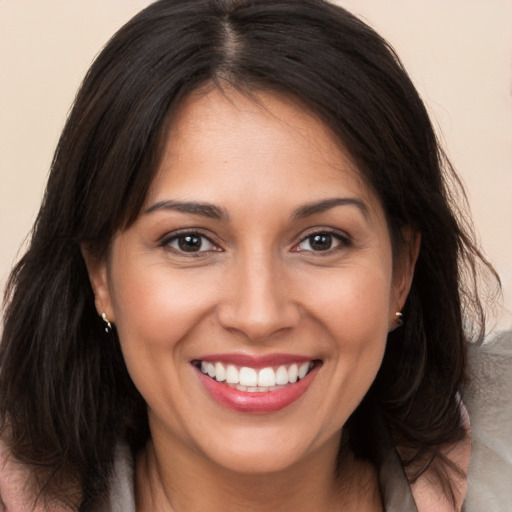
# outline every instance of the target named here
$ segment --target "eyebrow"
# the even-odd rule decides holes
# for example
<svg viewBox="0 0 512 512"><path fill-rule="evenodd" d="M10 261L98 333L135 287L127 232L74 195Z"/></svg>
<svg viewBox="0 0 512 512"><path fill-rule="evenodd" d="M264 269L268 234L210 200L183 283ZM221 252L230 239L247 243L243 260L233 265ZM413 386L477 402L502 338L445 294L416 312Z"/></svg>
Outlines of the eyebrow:
<svg viewBox="0 0 512 512"><path fill-rule="evenodd" d="M368 206L361 200L357 198L347 197L341 198L331 198L306 204L297 209L293 214L293 218L297 219L301 219L324 212L338 206L355 206L361 211L365 218L368 218L369 214Z"/></svg>
<svg viewBox="0 0 512 512"><path fill-rule="evenodd" d="M185 202L170 200L164 200L156 203L145 210L144 214L150 214L156 211L163 210L171 210L205 217L217 220L227 220L229 216L226 210L211 203L197 202L189 201ZM363 214L367 218L369 214L369 210L366 204L358 198L345 197L343 198L331 198L306 204L300 207L293 213L292 218L301 219L309 217L316 214L322 213L338 206L356 206Z"/></svg>
<svg viewBox="0 0 512 512"><path fill-rule="evenodd" d="M163 200L165 201L160 201L154 204L144 211L145 214L150 214L156 211L163 210L171 210L205 217L218 220L227 219L228 215L224 209L209 203L197 202L183 202L171 200Z"/></svg>

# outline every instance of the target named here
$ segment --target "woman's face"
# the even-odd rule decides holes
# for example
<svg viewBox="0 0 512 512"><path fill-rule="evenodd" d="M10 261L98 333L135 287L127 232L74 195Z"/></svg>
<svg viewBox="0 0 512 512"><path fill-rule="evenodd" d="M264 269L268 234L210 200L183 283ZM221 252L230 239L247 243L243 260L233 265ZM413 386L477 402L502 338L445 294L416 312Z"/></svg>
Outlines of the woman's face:
<svg viewBox="0 0 512 512"><path fill-rule="evenodd" d="M336 452L342 427L369 388L381 364L388 333L409 289L413 264L406 260L399 273L394 274L390 237L381 204L362 181L356 167L324 125L290 101L276 95L260 94L258 103L232 90L224 95L215 90L186 99L175 116L159 171L137 221L114 238L108 260L90 270L98 308L116 324L126 364L133 380L147 402L151 432L155 445L236 471L264 472L281 470L312 457L332 457Z"/></svg>

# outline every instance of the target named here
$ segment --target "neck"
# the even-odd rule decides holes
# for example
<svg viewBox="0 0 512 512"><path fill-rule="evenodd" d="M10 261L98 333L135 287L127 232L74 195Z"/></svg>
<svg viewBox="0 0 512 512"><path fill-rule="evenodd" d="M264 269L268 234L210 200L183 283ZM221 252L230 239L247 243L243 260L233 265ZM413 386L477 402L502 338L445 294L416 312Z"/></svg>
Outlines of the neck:
<svg viewBox="0 0 512 512"><path fill-rule="evenodd" d="M333 440L332 446L326 447L325 453L315 453L309 459L284 470L270 473L241 474L219 466L192 453L185 454L161 449L158 443L150 441L136 459L136 491L137 511L144 512L154 510L173 512L204 510L225 512L243 510L249 512L303 510L312 510L316 512L341 510L346 511L364 510L373 512L382 510L375 471L371 465L355 460L347 450L341 471L336 469L339 441Z"/></svg>

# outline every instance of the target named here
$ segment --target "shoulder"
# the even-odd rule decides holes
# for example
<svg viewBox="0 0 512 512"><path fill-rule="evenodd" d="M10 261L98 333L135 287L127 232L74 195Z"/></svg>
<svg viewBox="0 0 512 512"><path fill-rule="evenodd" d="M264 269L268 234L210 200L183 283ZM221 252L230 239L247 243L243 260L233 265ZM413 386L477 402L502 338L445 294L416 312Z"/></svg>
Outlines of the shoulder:
<svg viewBox="0 0 512 512"><path fill-rule="evenodd" d="M466 512L478 512L482 510L491 510L495 512L509 512L512 501L512 426L512 332L505 332L494 337L491 341L480 346L470 347L468 363L469 370L468 381L464 394L464 399L470 415L472 428L472 455L468 473L468 493L466 503Z"/></svg>
<svg viewBox="0 0 512 512"><path fill-rule="evenodd" d="M0 512L48 512L48 507L41 503L37 503L37 494L34 489L32 473L28 467L13 458L6 443L0 438ZM120 444L116 447L114 468L109 481L109 491L107 503L101 512L135 512L135 508L133 474L134 458L129 448L125 444ZM71 512L68 507L52 505L51 512Z"/></svg>
<svg viewBox="0 0 512 512"><path fill-rule="evenodd" d="M464 419L466 434L465 438L455 443L442 447L441 453L448 462L451 463L454 470L447 470L451 481L451 488L455 502L455 506L449 500L446 493L440 487L439 481L431 465L412 485L412 492L417 506L418 512L460 512L463 508L463 504L466 496L467 484L467 478L466 478L471 456L471 432L469 422L469 418L465 407L461 402L461 412Z"/></svg>
<svg viewBox="0 0 512 512"><path fill-rule="evenodd" d="M49 509L53 512L71 512L72 508L62 505L57 504L56 502L46 503L39 499L38 489L34 475L30 468L13 457L9 448L3 439L0 438L0 512L48 512Z"/></svg>
<svg viewBox="0 0 512 512"><path fill-rule="evenodd" d="M495 512L509 512L512 500L512 413L512 331L496 336L489 342L479 346L470 346L468 353L468 374L462 397L469 434L460 442L444 448L443 454L461 470L468 477L454 477L457 505L455 509L435 489L428 471L419 478L412 488L419 512L450 512L462 510L469 512L480 512L485 509Z"/></svg>
<svg viewBox="0 0 512 512"><path fill-rule="evenodd" d="M120 442L116 447L115 454L114 466L112 474L110 478L109 489L108 512L135 512L134 483L134 455L128 446Z"/></svg>
<svg viewBox="0 0 512 512"><path fill-rule="evenodd" d="M25 466L15 461L12 457L9 450L4 441L0 439L0 512L42 512L46 509L43 506L39 507L34 507L36 496L31 485L31 473Z"/></svg>

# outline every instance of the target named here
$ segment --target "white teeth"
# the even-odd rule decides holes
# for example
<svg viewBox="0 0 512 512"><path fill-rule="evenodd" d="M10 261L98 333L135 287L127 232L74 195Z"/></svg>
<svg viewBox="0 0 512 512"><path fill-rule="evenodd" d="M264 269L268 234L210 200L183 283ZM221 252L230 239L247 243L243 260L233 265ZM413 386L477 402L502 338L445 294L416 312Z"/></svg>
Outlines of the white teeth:
<svg viewBox="0 0 512 512"><path fill-rule="evenodd" d="M266 392L270 389L266 387L256 387L258 386L252 387L244 386L240 385L236 385L235 388L240 391L248 392L252 392L256 393L261 392Z"/></svg>
<svg viewBox="0 0 512 512"><path fill-rule="evenodd" d="M259 370L248 367L243 367L239 369L235 366L230 364L226 366L220 362L211 362L201 361L201 372L220 382L226 382L241 391L258 392L274 391L290 383L295 383L299 380L304 378L314 366L312 362L306 362L299 364L295 363L288 366L284 365L279 366L276 371L273 367L266 367Z"/></svg>
<svg viewBox="0 0 512 512"><path fill-rule="evenodd" d="M276 384L279 385L283 385L288 384L289 381L288 376L288 371L285 366L280 366L277 371L276 374Z"/></svg>
<svg viewBox="0 0 512 512"><path fill-rule="evenodd" d="M226 371L222 363L217 362L215 365L215 378L218 382L222 382L226 380Z"/></svg>
<svg viewBox="0 0 512 512"><path fill-rule="evenodd" d="M253 368L241 367L239 374L239 379L240 385L251 387L257 386L257 372Z"/></svg>
<svg viewBox="0 0 512 512"><path fill-rule="evenodd" d="M276 382L275 383L276 377L275 372L271 367L261 369L258 373L258 386L262 387L266 387L275 386Z"/></svg>
<svg viewBox="0 0 512 512"><path fill-rule="evenodd" d="M307 374L308 373L310 368L310 363L308 362L304 362L306 363L301 364L298 370L298 375L299 379L303 379Z"/></svg>
<svg viewBox="0 0 512 512"><path fill-rule="evenodd" d="M235 366L231 365L228 365L226 371L226 382L230 384L238 384L239 382L239 373Z"/></svg>
<svg viewBox="0 0 512 512"><path fill-rule="evenodd" d="M297 364L292 364L289 369L288 372L289 377L289 382L293 383L297 382L298 378L298 368Z"/></svg>

